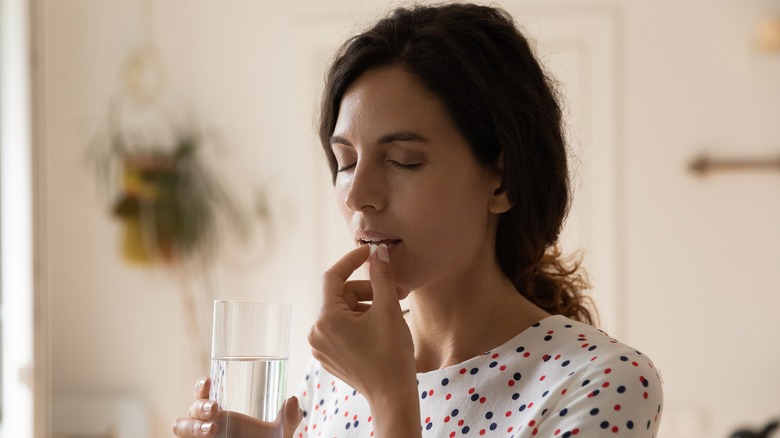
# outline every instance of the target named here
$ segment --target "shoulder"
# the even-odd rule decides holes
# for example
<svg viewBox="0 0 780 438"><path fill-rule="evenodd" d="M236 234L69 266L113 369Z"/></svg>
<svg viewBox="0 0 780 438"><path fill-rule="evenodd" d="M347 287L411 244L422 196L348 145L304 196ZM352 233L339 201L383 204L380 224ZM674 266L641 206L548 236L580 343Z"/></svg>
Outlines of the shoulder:
<svg viewBox="0 0 780 438"><path fill-rule="evenodd" d="M640 351L626 345L611 337L604 332L588 325L556 316L555 322L575 331L564 336L559 343L562 358L569 362L567 373L561 376L558 398L552 413L555 420L549 424L562 433L576 430L584 432L587 436L604 431L615 433L629 431L635 436L655 436L662 410L663 394L661 377L651 359Z"/></svg>

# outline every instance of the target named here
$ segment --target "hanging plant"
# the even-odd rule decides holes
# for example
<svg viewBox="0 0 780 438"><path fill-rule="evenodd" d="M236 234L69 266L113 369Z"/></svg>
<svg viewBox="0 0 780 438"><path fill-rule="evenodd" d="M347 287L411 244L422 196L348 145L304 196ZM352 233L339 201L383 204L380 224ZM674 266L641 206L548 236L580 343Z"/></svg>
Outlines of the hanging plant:
<svg viewBox="0 0 780 438"><path fill-rule="evenodd" d="M175 264L194 259L206 260L213 256L224 231L230 231L245 241L248 233L248 220L216 178L201 162L200 153L204 145L203 136L193 129L171 129L174 135L162 136L158 131L158 138L169 137L168 143L160 139L152 140L153 134L120 129L120 123L109 123L109 132L93 148L96 170L106 186L111 187L119 180L119 193L111 208L111 213L123 223L122 253L126 261L142 265Z"/></svg>

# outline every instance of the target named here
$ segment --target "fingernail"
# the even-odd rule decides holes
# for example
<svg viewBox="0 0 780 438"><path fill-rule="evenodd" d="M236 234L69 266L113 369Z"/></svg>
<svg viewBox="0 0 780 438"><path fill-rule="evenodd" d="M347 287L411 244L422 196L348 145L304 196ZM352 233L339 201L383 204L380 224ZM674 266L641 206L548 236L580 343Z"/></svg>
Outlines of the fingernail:
<svg viewBox="0 0 780 438"><path fill-rule="evenodd" d="M375 244L369 244L370 254L370 256L374 256L373 255L377 249L377 245Z"/></svg>
<svg viewBox="0 0 780 438"><path fill-rule="evenodd" d="M206 380L207 378L205 377L203 377L199 379L197 383L197 386L202 388L203 387L205 386Z"/></svg>
<svg viewBox="0 0 780 438"><path fill-rule="evenodd" d="M213 409L215 405L215 402L213 401L208 401L204 403L202 407L203 411L207 412L211 412Z"/></svg>
<svg viewBox="0 0 780 438"><path fill-rule="evenodd" d="M212 429L213 425L214 424L210 422L206 422L202 424L200 428L202 432L208 432Z"/></svg>
<svg viewBox="0 0 780 438"><path fill-rule="evenodd" d="M388 249L386 244L380 244L377 249L377 255L380 260L389 263L389 256Z"/></svg>

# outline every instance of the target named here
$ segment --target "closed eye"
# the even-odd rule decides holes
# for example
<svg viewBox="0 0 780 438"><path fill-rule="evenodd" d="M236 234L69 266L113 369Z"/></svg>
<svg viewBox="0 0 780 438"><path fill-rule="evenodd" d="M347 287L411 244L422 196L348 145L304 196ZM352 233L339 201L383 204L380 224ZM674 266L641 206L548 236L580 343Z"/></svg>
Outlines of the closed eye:
<svg viewBox="0 0 780 438"><path fill-rule="evenodd" d="M412 170L420 167L424 163L414 163L408 164L390 160L390 163L395 167L406 170Z"/></svg>
<svg viewBox="0 0 780 438"><path fill-rule="evenodd" d="M337 168L337 172L341 173L352 169L356 166L356 163L355 163L348 165L339 167Z"/></svg>

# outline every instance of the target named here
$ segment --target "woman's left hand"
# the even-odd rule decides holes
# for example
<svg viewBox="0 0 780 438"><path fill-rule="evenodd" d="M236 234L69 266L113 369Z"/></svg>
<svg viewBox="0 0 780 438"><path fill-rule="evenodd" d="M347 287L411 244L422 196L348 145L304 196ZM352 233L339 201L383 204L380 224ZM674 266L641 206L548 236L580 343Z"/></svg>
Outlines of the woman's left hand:
<svg viewBox="0 0 780 438"><path fill-rule="evenodd" d="M416 436L420 429L419 412L413 342L410 331L404 319L398 298L401 291L396 285L386 246L380 245L370 258L368 245L364 245L349 252L330 268L323 277L323 303L318 320L312 327L309 337L314 356L326 370L359 391L369 402L375 421L375 430L379 436ZM348 280L351 274L364 264L369 259L369 280ZM392 425L392 430L383 427Z"/></svg>

